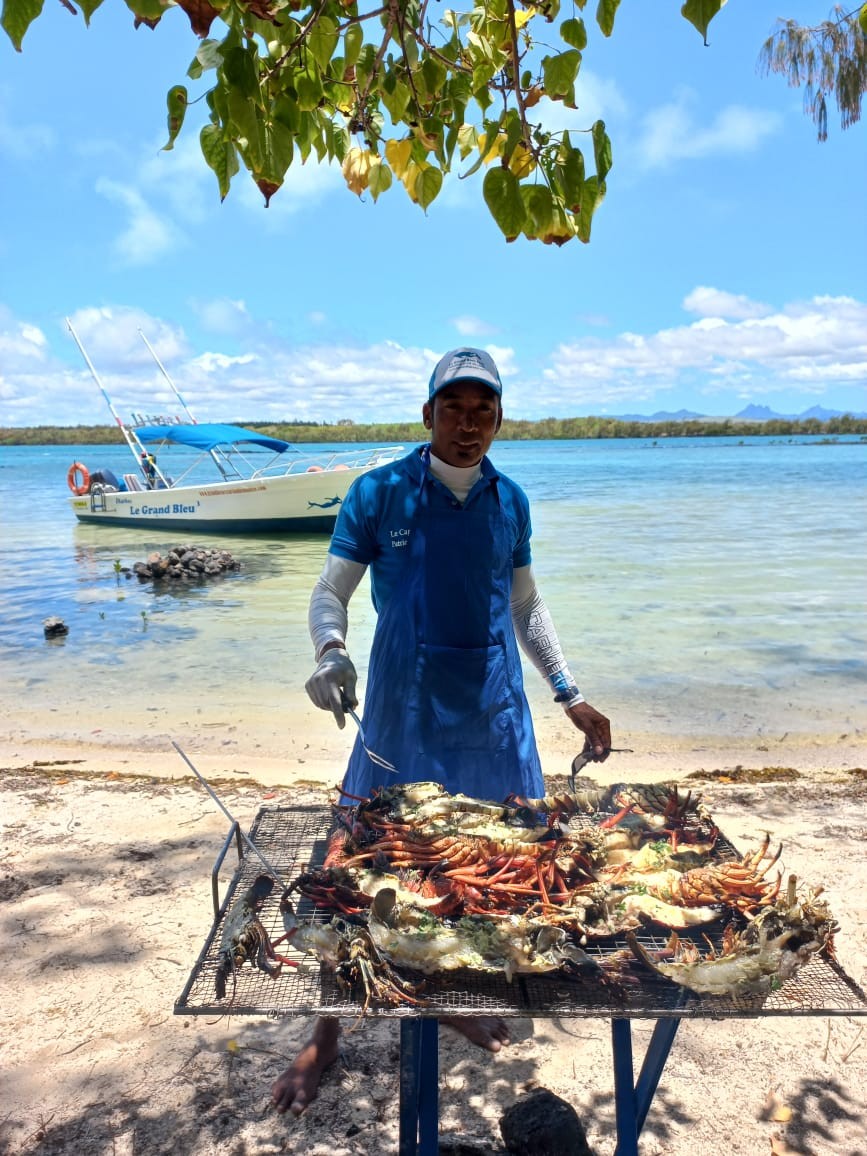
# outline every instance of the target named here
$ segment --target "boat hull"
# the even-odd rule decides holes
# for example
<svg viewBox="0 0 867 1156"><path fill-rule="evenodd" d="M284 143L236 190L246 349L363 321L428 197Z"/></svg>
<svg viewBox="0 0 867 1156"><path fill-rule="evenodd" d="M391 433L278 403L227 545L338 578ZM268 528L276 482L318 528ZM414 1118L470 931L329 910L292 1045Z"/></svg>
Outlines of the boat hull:
<svg viewBox="0 0 867 1156"><path fill-rule="evenodd" d="M69 498L72 510L79 522L90 525L110 525L145 529L237 533L332 532L341 505L351 484L365 469L323 471L241 481L137 491L98 490Z"/></svg>

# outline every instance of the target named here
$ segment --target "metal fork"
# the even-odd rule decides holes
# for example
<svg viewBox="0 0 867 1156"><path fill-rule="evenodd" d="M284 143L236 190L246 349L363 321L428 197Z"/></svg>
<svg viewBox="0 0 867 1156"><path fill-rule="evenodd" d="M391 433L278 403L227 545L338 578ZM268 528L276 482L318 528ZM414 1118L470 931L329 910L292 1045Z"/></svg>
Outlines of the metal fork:
<svg viewBox="0 0 867 1156"><path fill-rule="evenodd" d="M356 712L344 696L341 703L343 711L350 715L354 721L358 729L361 744L365 752L373 763L390 773L394 774L398 773L397 768L390 762L374 752L367 746L364 731L361 720Z"/></svg>

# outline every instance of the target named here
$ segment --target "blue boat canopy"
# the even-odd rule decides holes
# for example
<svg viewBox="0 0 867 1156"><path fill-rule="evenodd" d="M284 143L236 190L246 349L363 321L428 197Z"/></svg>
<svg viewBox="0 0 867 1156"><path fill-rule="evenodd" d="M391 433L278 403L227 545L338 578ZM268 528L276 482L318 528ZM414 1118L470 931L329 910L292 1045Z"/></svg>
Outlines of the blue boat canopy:
<svg viewBox="0 0 867 1156"><path fill-rule="evenodd" d="M174 424L145 426L132 430L141 443L166 442L185 446L204 451L208 451L218 446L225 446L237 443L253 443L280 453L292 448L290 443L234 425L207 423L203 424Z"/></svg>

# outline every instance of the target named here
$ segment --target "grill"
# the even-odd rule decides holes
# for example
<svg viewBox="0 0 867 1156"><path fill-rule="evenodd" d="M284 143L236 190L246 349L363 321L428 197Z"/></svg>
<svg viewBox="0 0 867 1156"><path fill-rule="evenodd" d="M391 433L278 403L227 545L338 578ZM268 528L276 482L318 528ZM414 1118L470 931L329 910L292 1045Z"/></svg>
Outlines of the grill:
<svg viewBox="0 0 867 1156"><path fill-rule="evenodd" d="M777 1015L867 1015L867 996L836 962L815 956L778 990L757 1000L699 996L647 970L629 970L633 981L613 986L559 975L516 976L509 983L504 976L461 972L432 977L423 995L427 1002L423 1007L370 1008L367 1014L390 1017L494 1014L501 1016L640 1018L733 1017ZM255 855L245 855L235 824L214 867L214 922L182 993L175 1004L175 1013L191 1015L254 1014L274 1017L310 1014L358 1018L361 1005L339 988L329 970L282 944L276 950L301 964L298 968L285 968L275 980L247 963L228 979L226 997L217 999L214 986L223 924L228 908L264 870ZM327 806L261 808L248 837L285 881L323 861L333 818ZM234 837L240 859L221 905L217 897L217 877ZM272 940L283 934L278 907L280 890L275 886L260 917ZM600 960L627 947L625 939L618 936L589 943L586 954ZM667 935L643 931L636 936L649 952L664 949ZM722 925L678 933L703 944L702 932L718 946ZM326 921L329 917L302 899L298 908L299 918ZM720 859L740 858L731 843L721 837L715 852Z"/></svg>

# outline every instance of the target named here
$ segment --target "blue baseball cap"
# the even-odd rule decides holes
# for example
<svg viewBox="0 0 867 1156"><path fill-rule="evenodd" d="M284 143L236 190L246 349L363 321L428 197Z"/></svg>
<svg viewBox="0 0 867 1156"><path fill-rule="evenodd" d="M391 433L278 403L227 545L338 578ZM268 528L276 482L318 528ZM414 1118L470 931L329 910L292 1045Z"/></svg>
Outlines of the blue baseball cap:
<svg viewBox="0 0 867 1156"><path fill-rule="evenodd" d="M461 381L473 381L483 384L492 390L500 398L502 394L502 385L497 367L489 354L482 350L470 347L461 347L445 354L436 365L429 382L429 401L445 386Z"/></svg>

